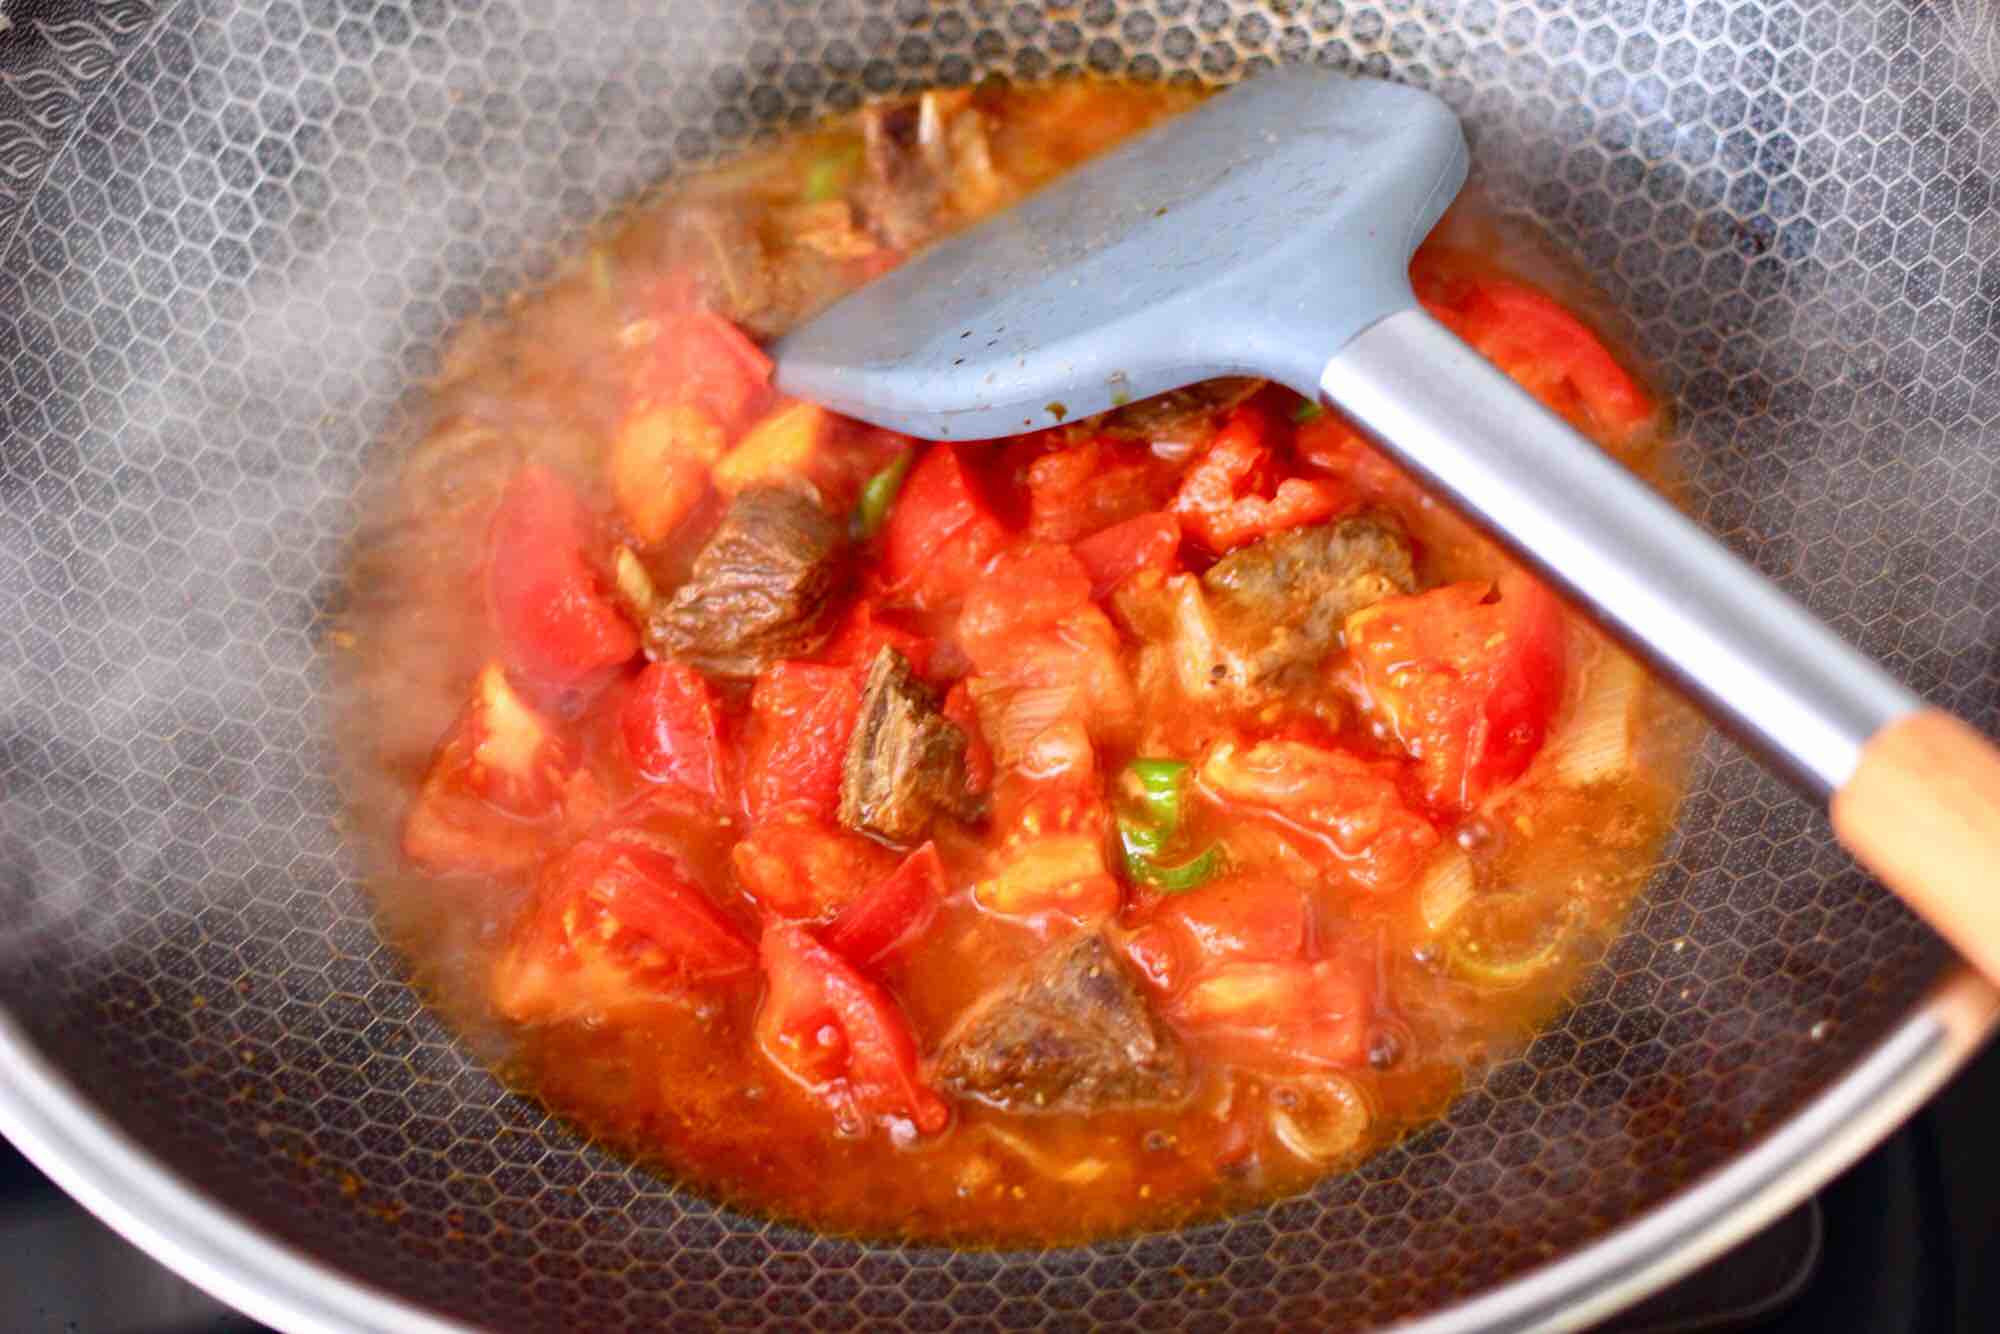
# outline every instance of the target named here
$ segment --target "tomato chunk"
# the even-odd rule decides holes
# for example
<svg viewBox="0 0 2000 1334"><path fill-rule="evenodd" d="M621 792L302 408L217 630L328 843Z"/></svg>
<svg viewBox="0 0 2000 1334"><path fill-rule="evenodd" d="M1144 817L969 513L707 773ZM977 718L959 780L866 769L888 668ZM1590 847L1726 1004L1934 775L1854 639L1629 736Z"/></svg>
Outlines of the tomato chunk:
<svg viewBox="0 0 2000 1334"><path fill-rule="evenodd" d="M1248 962L1223 965L1198 979L1168 1005L1168 1015L1189 1028L1260 1043L1275 1057L1316 1065L1355 1066L1365 1060L1370 1012L1370 992L1361 969L1340 961L1322 960L1310 962Z"/></svg>
<svg viewBox="0 0 2000 1334"><path fill-rule="evenodd" d="M849 905L886 875L894 863L893 855L877 843L798 812L791 812L774 821L759 825L732 850L732 863L743 886L766 910L786 918L820 919Z"/></svg>
<svg viewBox="0 0 2000 1334"><path fill-rule="evenodd" d="M629 759L640 775L655 783L677 783L713 802L722 798L725 786L720 710L714 692L699 672L681 663L663 661L650 664L631 682L620 716L621 732Z"/></svg>
<svg viewBox="0 0 2000 1334"><path fill-rule="evenodd" d="M532 465L521 470L506 487L489 532L486 590L490 613L510 665L529 676L560 687L574 685L632 658L640 648L637 634L615 606L586 557L590 523L582 505L566 483L548 468Z"/></svg>
<svg viewBox="0 0 2000 1334"><path fill-rule="evenodd" d="M1143 570L1156 570L1168 575L1179 569L1178 554L1182 536L1180 523L1173 513L1163 511L1141 515L1102 530L1076 543L1072 550L1090 576L1092 597L1102 598L1126 578Z"/></svg>
<svg viewBox="0 0 2000 1334"><path fill-rule="evenodd" d="M885 618L873 602L865 598L857 601L819 655L820 660L829 664L866 670L882 647L896 648L919 677L929 675L936 646L935 641L900 627Z"/></svg>
<svg viewBox="0 0 2000 1334"><path fill-rule="evenodd" d="M1201 764L1200 779L1205 790L1224 802L1271 812L1289 826L1321 836L1338 855L1346 878L1363 891L1382 892L1399 888L1413 879L1440 838L1426 816L1404 804L1393 763L1371 762L1342 751L1295 741L1274 739L1243 748L1228 742L1212 747Z"/></svg>
<svg viewBox="0 0 2000 1334"><path fill-rule="evenodd" d="M790 806L831 821L836 810L845 755L859 716L861 701L857 673L849 668L787 661L775 664L758 678L752 690L750 719L745 743L744 796L752 819L762 821Z"/></svg>
<svg viewBox="0 0 2000 1334"><path fill-rule="evenodd" d="M904 858L895 871L875 884L848 906L828 929L824 938L827 946L859 966L869 966L894 953L923 933L934 917L947 889L942 863L933 843L926 842Z"/></svg>
<svg viewBox="0 0 2000 1334"><path fill-rule="evenodd" d="M1152 458L1143 446L1093 439L1038 457L1026 470L1029 536L1041 540L1070 543L1144 512L1165 498L1159 481L1171 478L1171 468Z"/></svg>
<svg viewBox="0 0 2000 1334"><path fill-rule="evenodd" d="M1618 362L1594 332L1550 296L1526 284L1475 270L1468 259L1445 252L1425 251L1412 264L1411 275L1418 294L1430 312L1531 393L1587 431L1617 440L1650 423L1657 412L1653 400Z"/></svg>
<svg viewBox="0 0 2000 1334"><path fill-rule="evenodd" d="M659 850L634 843L607 841L581 845L570 854L559 894L574 894L595 904L621 927L638 934L662 953L656 966L683 980L699 980L747 970L754 954L746 940L694 883L675 858Z"/></svg>
<svg viewBox="0 0 2000 1334"><path fill-rule="evenodd" d="M771 360L738 327L713 311L688 306L679 294L666 296L656 317L656 331L634 383L634 402L667 405L681 402L698 408L726 430L732 432L770 397Z"/></svg>
<svg viewBox="0 0 2000 1334"><path fill-rule="evenodd" d="M1121 656L1118 636L1107 615L1091 601L1090 575L1072 552L1057 545L1035 545L1004 555L968 594L956 628L956 639L980 676L979 690L1045 697L1067 691L1071 702L1058 713L1087 721L1091 731L1100 734L1129 722L1137 708L1136 699ZM1009 734L995 742L1004 760L1031 736L1013 736L1011 727L1003 723Z"/></svg>
<svg viewBox="0 0 2000 1334"><path fill-rule="evenodd" d="M1246 404L1235 409L1206 452L1188 467L1169 507L1186 533L1217 555L1256 539L1285 529L1317 523L1351 506L1354 499L1328 479L1278 478L1268 442L1273 428L1262 410Z"/></svg>
<svg viewBox="0 0 2000 1334"><path fill-rule="evenodd" d="M1007 554L969 589L955 629L958 641L978 671L993 671L1009 660L1024 638L1053 628L1091 603L1091 579L1087 568L1068 548L1053 544L1035 544Z"/></svg>
<svg viewBox="0 0 2000 1334"><path fill-rule="evenodd" d="M534 823L558 812L577 769L576 756L550 723L520 698L499 663L488 663L476 678L472 696L441 742L404 824L403 849L412 860L438 871L509 871L535 860L540 833Z"/></svg>
<svg viewBox="0 0 2000 1334"><path fill-rule="evenodd" d="M1285 961L1303 957L1310 938L1308 907L1303 893L1294 884L1231 876L1163 902L1154 920L1178 931L1185 937L1191 959L1197 969L1244 961Z"/></svg>
<svg viewBox="0 0 2000 1334"><path fill-rule="evenodd" d="M536 906L495 970L494 995L501 1012L522 1021L572 1018L747 973L756 963L756 948L695 883L678 859L656 848L605 836L579 844L548 871Z"/></svg>
<svg viewBox="0 0 2000 1334"><path fill-rule="evenodd" d="M918 1075L916 1046L907 1021L889 994L797 924L775 924L765 931L760 950L769 984L755 1024L758 1046L777 1068L831 1110L844 1133L860 1134L874 1121L903 1122L922 1135L941 1131L950 1119L947 1105Z"/></svg>
<svg viewBox="0 0 2000 1334"><path fill-rule="evenodd" d="M1054 912L1084 923L1100 920L1117 910L1121 894L1105 858L1112 822L1091 743L1081 721L1068 720L1046 728L1028 743L1018 765L1002 776L995 789L993 828L999 835L992 857L992 872L973 887L975 900L990 912L1013 917L1038 918Z"/></svg>
<svg viewBox="0 0 2000 1334"><path fill-rule="evenodd" d="M1566 668L1564 630L1559 602L1544 586L1522 574L1503 578L1496 597L1489 584L1470 582L1383 601L1348 618L1346 637L1370 705L1389 722L1401 744L1417 763L1426 800L1442 809L1467 809L1498 786L1519 777L1539 750L1562 695Z"/></svg>
<svg viewBox="0 0 2000 1334"><path fill-rule="evenodd" d="M641 544L654 544L667 538L707 495L712 468L724 448L724 431L706 411L687 403L645 405L628 416L619 428L608 459L611 490L620 515Z"/></svg>
<svg viewBox="0 0 2000 1334"><path fill-rule="evenodd" d="M883 530L881 566L884 582L891 595L922 608L944 607L956 602L1008 540L1008 531L982 498L956 446L938 444L929 448L907 477Z"/></svg>

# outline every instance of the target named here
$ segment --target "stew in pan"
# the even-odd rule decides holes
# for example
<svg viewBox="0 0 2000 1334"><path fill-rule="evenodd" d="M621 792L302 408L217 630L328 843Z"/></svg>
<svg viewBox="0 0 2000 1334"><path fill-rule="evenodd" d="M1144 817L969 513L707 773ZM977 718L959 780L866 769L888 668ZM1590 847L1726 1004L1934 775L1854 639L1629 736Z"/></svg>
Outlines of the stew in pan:
<svg viewBox="0 0 2000 1334"><path fill-rule="evenodd" d="M1052 1243L1165 1225L1301 1188L1437 1114L1471 1070L1527 1040L1602 946L1656 857L1678 789L1690 726L1646 676L1329 412L1263 382L1222 380L1001 442L929 445L775 395L763 342L941 233L1003 206L1075 162L1191 102L1186 91L1082 83L935 93L869 106L640 202L537 291L460 334L443 355L418 444L383 481L342 626L343 738L355 819L382 850L379 913L439 1005L508 1077L593 1133L732 1203L834 1230L991 1244ZM1429 309L1619 458L1659 478L1664 434L1657 400L1568 304L1582 289L1486 224L1455 218L1416 257L1412 278Z"/></svg>

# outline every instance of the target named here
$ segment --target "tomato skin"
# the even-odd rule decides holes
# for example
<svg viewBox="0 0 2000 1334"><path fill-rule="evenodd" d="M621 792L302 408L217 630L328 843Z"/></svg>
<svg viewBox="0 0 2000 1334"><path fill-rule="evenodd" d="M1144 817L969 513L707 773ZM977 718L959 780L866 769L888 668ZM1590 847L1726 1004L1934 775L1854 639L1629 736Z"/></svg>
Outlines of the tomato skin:
<svg viewBox="0 0 2000 1334"><path fill-rule="evenodd" d="M1182 535L1180 522L1172 512L1161 511L1137 516L1104 529L1075 543L1071 550L1090 576L1092 597L1102 598L1125 579L1143 570L1157 570L1164 574L1177 573L1180 564L1178 556Z"/></svg>
<svg viewBox="0 0 2000 1334"><path fill-rule="evenodd" d="M846 752L859 717L861 698L857 672L851 668L788 661L777 663L757 678L752 690L744 759L744 799L751 819L761 822L790 807L831 821L835 813Z"/></svg>
<svg viewBox="0 0 2000 1334"><path fill-rule="evenodd" d="M918 938L930 925L947 891L943 867L934 844L927 841L904 858L897 868L845 908L824 934L825 945L857 965L865 968L881 961Z"/></svg>
<svg viewBox="0 0 2000 1334"><path fill-rule="evenodd" d="M860 1132L868 1122L885 1118L905 1120L923 1134L937 1133L949 1122L949 1107L918 1075L916 1046L908 1023L891 996L797 924L776 923L765 930L760 949L768 986L754 1026L759 1047L778 1069L829 1108L845 1128Z"/></svg>
<svg viewBox="0 0 2000 1334"><path fill-rule="evenodd" d="M881 539L881 575L891 597L929 610L954 604L1007 542L1010 534L981 496L955 445L933 444L915 464L890 511Z"/></svg>
<svg viewBox="0 0 2000 1334"><path fill-rule="evenodd" d="M785 918L820 919L847 907L891 872L894 856L873 841L794 810L758 826L732 850L731 859L739 881L766 911Z"/></svg>
<svg viewBox="0 0 2000 1334"><path fill-rule="evenodd" d="M631 659L640 649L637 634L619 611L585 556L590 530L588 514L567 483L546 467L531 465L518 472L505 489L489 530L486 587L488 606L508 663L529 677L554 686L574 686Z"/></svg>
<svg viewBox="0 0 2000 1334"><path fill-rule="evenodd" d="M663 661L650 664L630 683L620 714L620 728L627 755L637 772L651 783L678 783L712 802L722 800L726 785L719 704L714 693L701 674L685 664Z"/></svg>
<svg viewBox="0 0 2000 1334"><path fill-rule="evenodd" d="M1353 506L1353 497L1328 479L1277 478L1269 442L1275 429L1263 410L1246 403L1234 409L1206 452L1189 465L1169 506L1186 534L1217 555L1272 533L1325 520Z"/></svg>
<svg viewBox="0 0 2000 1334"><path fill-rule="evenodd" d="M1470 808L1496 787L1518 777L1538 753L1562 694L1566 669L1563 619L1559 602L1543 585L1521 574L1502 579L1497 602L1485 582L1467 582L1385 601L1348 618L1348 644L1370 704L1390 722L1399 741L1416 762L1426 801L1445 811Z"/></svg>

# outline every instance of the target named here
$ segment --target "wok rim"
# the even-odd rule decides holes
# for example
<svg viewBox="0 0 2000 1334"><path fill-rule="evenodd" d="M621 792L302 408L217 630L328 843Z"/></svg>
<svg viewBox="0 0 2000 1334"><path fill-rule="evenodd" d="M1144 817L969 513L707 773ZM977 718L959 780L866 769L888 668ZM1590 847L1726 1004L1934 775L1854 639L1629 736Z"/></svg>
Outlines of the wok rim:
<svg viewBox="0 0 2000 1334"><path fill-rule="evenodd" d="M1962 963L1950 968L1906 1017L1868 1049L1841 1077L1729 1161L1579 1249L1452 1306L1399 1323L1410 1334L1582 1329L1644 1298L1771 1223L1885 1138L1967 1062L2000 1018L2000 990ZM0 1132L53 1181L124 1238L201 1289L265 1324L297 1334L401 1333L468 1334L473 1330L317 1260L213 1201L121 1131L47 1059L9 1012L0 1007Z"/></svg>

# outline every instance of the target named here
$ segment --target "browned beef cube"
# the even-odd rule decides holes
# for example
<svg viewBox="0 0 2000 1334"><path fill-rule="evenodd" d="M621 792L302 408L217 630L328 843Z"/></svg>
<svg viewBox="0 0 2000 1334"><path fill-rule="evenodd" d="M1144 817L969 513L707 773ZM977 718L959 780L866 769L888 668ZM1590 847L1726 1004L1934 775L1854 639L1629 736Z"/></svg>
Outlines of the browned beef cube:
<svg viewBox="0 0 2000 1334"><path fill-rule="evenodd" d="M715 534L697 555L689 577L652 616L644 632L648 649L654 657L671 657L717 676L752 677L776 660L810 655L826 642L849 575L849 552L842 524L824 510L816 495L800 487L762 487L745 491L734 500Z"/></svg>
<svg viewBox="0 0 2000 1334"><path fill-rule="evenodd" d="M938 1083L955 1092L1013 1112L1096 1111L1115 1107L1175 1103L1190 1089L1188 1062L1177 1036L1152 1012L1130 971L1099 934L1091 934L1057 945L976 1004L945 1039L935 1066Z"/></svg>

